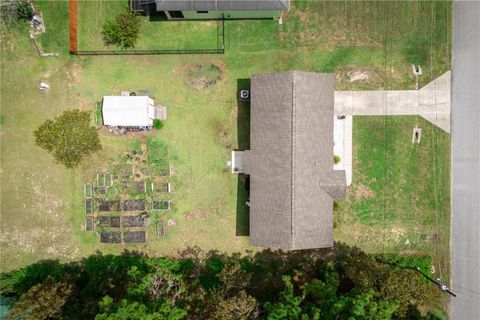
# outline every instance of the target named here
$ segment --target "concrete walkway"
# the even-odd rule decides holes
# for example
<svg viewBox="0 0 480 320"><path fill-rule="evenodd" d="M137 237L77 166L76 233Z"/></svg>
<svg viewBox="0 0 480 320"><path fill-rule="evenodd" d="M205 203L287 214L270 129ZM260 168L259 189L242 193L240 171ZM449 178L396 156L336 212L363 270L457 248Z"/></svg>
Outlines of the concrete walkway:
<svg viewBox="0 0 480 320"><path fill-rule="evenodd" d="M338 156L340 159L339 163L334 164L334 170L345 170L346 176L347 186L350 186L352 182L352 116L347 116L343 119L338 119L335 115L334 120L334 155Z"/></svg>
<svg viewBox="0 0 480 320"><path fill-rule="evenodd" d="M448 71L424 87L418 90L399 90L389 91L385 90L375 91L335 91L335 114L340 115L419 115L449 133L450 131L450 90L451 78L450 71Z"/></svg>

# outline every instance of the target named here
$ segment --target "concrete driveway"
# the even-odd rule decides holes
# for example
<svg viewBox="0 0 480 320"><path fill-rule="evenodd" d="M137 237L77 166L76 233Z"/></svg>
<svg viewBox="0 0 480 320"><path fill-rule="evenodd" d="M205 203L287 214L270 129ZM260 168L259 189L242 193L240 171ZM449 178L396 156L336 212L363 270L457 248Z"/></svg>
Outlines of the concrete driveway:
<svg viewBox="0 0 480 320"><path fill-rule="evenodd" d="M391 91L387 90L371 91L335 91L335 114L352 115L419 115L447 132L450 132L450 104L451 76L450 71L445 73L419 90L395 90Z"/></svg>

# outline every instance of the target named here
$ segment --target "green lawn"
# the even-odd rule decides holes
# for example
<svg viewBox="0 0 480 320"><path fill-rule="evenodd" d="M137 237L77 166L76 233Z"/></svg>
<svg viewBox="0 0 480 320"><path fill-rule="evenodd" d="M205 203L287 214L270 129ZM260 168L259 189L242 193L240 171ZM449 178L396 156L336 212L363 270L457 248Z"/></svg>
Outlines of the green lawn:
<svg viewBox="0 0 480 320"><path fill-rule="evenodd" d="M140 16L141 24L140 35L136 44L135 49L140 50L191 50L220 49L221 44L220 39L221 23L214 21L160 21L143 16ZM83 51L120 50L116 46L104 46L101 30L106 20L113 18L128 7L128 1L87 1L79 1L78 8L78 47L79 51Z"/></svg>
<svg viewBox="0 0 480 320"><path fill-rule="evenodd" d="M118 253L126 249L137 249L153 255L170 254L189 246L233 252L253 249L247 238L234 235L247 233L244 227L248 220L244 206L245 194L242 185L227 167L231 149L248 146L248 107L236 105L237 81L256 73L294 69L337 73L337 89L376 89L381 88L412 89L415 84L410 65L411 49L410 36L430 42L421 46L412 59L426 58L422 84L450 69L450 2L294 2L282 26L274 21L226 21L226 53L222 55L186 55L81 57L68 55L68 2L42 1L36 3L44 15L48 32L40 39L46 50L61 53L58 58L39 58L24 28L9 28L1 32L1 101L1 162L2 166L1 221L2 268L9 269L47 258L74 259L97 251ZM354 135L359 142L355 150L356 170L353 177L380 196L373 199L352 199L352 189L348 201L340 205L342 214L337 220L336 237L374 252L384 248L390 251L432 253L433 221L439 222L438 238L444 249L448 238L448 220L449 192L444 179L449 173L448 136L440 132L434 136L430 125L419 120L424 132L422 144L415 149L410 143L411 130L416 120L400 118L377 119L373 118L355 118ZM139 139L145 139L168 150L168 160L172 165L172 217L175 221L164 238L151 237L145 245L101 245L96 235L82 231L84 220L83 185L100 171L110 169L110 160L136 148ZM93 119L96 103L103 96L148 89L159 103L168 107L168 118L160 131L141 138L109 135L103 132L101 138L103 150L85 161L76 170L68 170L54 162L48 153L34 145L32 132L44 121L72 108L91 110ZM221 69L221 79L215 84L200 90L191 83L194 66L214 64ZM382 224L389 230L397 225L406 230L402 237L392 239L381 233L379 244L362 234L358 239L349 236L348 225L378 232ZM189 36L184 29L164 30L163 39L172 40ZM358 72L368 74L367 80L352 81L350 75ZM142 33L141 41L153 41L160 36L153 33ZM41 81L49 82L51 89L43 94L37 89ZM436 173L432 177L433 153L432 137L435 137ZM101 41L98 30L91 29L92 41ZM436 201L433 197L432 179L437 179ZM413 217L420 228L418 234L412 232ZM92 12L91 26L102 24ZM200 24L187 23L180 26L197 28ZM91 2L90 6L97 5L105 10L105 3ZM402 195L412 195L414 185L418 190L413 199ZM379 164L369 168L369 160ZM118 5L109 1L112 10ZM410 247L403 246L408 238ZM447 261L437 255L437 261ZM407 170L398 176L399 169ZM372 141L367 146L361 141Z"/></svg>
<svg viewBox="0 0 480 320"><path fill-rule="evenodd" d="M348 189L346 201L339 201L335 216L335 239L353 245L357 245L369 252L384 253L426 254L432 256L437 273L448 279L449 273L449 234L450 212L450 135L420 117L410 116L387 117L381 116L358 116L353 118L353 183ZM417 125L422 128L422 137L420 145L412 144L412 129Z"/></svg>

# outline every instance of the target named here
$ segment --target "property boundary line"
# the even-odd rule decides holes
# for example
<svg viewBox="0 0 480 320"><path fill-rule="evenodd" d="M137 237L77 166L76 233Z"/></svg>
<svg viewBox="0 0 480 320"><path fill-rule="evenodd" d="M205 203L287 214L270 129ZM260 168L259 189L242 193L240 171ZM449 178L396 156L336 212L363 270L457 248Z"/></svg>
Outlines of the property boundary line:
<svg viewBox="0 0 480 320"><path fill-rule="evenodd" d="M75 54L78 52L78 0L69 0L69 49L70 53Z"/></svg>
<svg viewBox="0 0 480 320"><path fill-rule="evenodd" d="M121 50L78 50L78 0L69 0L69 50L71 54L89 56L94 56L98 55L102 56L113 55L123 56L128 55L158 55L181 54L225 54L225 19L213 19L217 21L217 48L207 49L149 49L141 50L143 49Z"/></svg>

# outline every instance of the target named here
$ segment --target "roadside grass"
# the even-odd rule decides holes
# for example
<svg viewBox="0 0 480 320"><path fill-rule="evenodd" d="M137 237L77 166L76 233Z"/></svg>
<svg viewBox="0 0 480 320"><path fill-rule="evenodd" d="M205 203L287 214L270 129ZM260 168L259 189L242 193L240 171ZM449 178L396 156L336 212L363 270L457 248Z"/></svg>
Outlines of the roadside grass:
<svg viewBox="0 0 480 320"><path fill-rule="evenodd" d="M140 16L141 23L139 37L135 46L134 50L190 50L217 49L219 45L218 40L219 24L215 21L161 21L144 16ZM86 0L78 2L78 47L80 51L119 50L123 49L113 46L106 46L103 41L102 30L104 24L108 19L112 19L124 10L128 9L128 1L90 1Z"/></svg>
<svg viewBox="0 0 480 320"><path fill-rule="evenodd" d="M368 252L431 255L436 275L448 280L449 274L450 174L450 135L420 117L412 116L385 117L381 116L355 116L353 122L353 183L348 189L346 200L338 202L335 215L335 239L352 245L357 245ZM412 129L417 125L422 128L421 144L412 144Z"/></svg>
<svg viewBox="0 0 480 320"><path fill-rule="evenodd" d="M274 21L226 21L226 55L191 55L80 57L68 56L68 1L37 1L46 21L47 33L40 38L46 50L60 52L59 58L38 58L27 33L13 29L2 35L1 148L2 171L1 218L2 269L7 270L46 258L73 259L96 252L119 253L125 249L142 251L151 255L174 254L177 250L195 246L232 252L255 250L245 237L234 236L247 233L246 196L242 182L231 174L226 164L232 149L248 145L248 107L236 105L237 80L250 78L251 74L292 69L337 73L336 89L411 89L415 85L401 32L420 33L431 46L422 45L421 57L428 56L421 82L425 83L449 69L450 2L333 2L292 2L293 6L281 25ZM167 106L169 115L162 130L148 134L144 138L166 147L172 168L172 211L154 213L154 219L174 219L176 224L168 227L167 236L160 238L154 237L154 225L150 226L147 244L122 246L100 244L97 235L83 231L84 220L83 185L102 170L109 170L111 160L138 147L138 137L101 134L102 151L86 160L76 170L68 170L53 162L49 154L34 145L32 132L44 121L72 108L91 110L93 119L95 104L103 96L148 89L158 103ZM419 120L424 132L421 146L411 147L411 130L416 120L392 117L379 120L375 118L354 119L354 129L360 144L354 151L358 170L354 172L354 179L386 200L355 198L351 190L348 200L340 205L336 234L337 240L345 241L375 253L384 249L393 252L431 254L434 247L433 204L437 206L439 227L438 238L442 248L447 248L449 192L445 180L438 180L437 189L432 189L432 157L432 126ZM192 87L191 67L211 64L218 66L222 75L217 82L204 88ZM436 180L448 176L448 136L438 131L436 147ZM170 41L189 31L184 29L145 33L145 38ZM101 40L98 21L92 8L92 42ZM50 83L51 89L43 94L37 89L41 80ZM365 73L368 79L352 82L352 73ZM432 30L432 7L437 21L433 41L429 35ZM440 257L435 253L435 261L448 261L448 255ZM419 12L418 21L411 21L414 12ZM406 30L405 26L419 26L414 30ZM415 222L419 223L419 233L415 233ZM437 190L437 202L433 197L432 190ZM404 199L403 192L415 197ZM373 141L366 147L361 141ZM446 28L439 30L444 19ZM379 237L381 246L371 234ZM402 230L386 233L397 227ZM117 4L108 0L113 9ZM384 221L382 212L389 213Z"/></svg>

